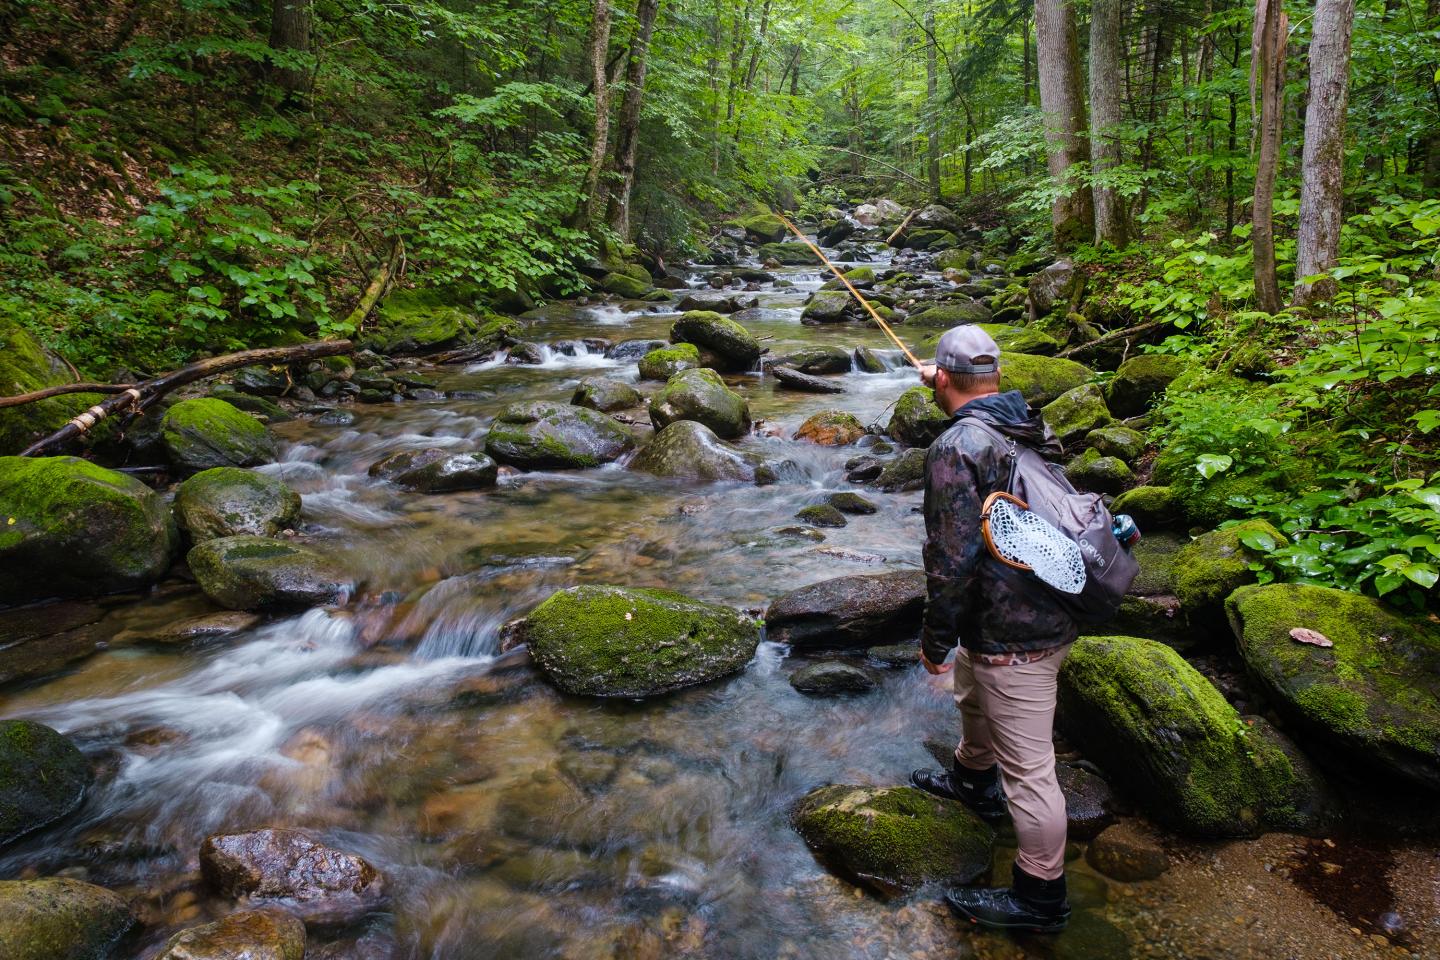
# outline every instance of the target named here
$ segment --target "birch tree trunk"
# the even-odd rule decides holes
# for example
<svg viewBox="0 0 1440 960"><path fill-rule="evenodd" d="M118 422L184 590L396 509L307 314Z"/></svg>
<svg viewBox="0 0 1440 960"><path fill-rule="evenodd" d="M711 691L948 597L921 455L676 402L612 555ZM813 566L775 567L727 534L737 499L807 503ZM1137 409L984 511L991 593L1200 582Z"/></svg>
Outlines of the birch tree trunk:
<svg viewBox="0 0 1440 960"><path fill-rule="evenodd" d="M630 199L633 188L639 137L639 126L648 66L648 52L661 0L639 0L637 7L637 29L631 43L626 72L626 85L619 116L619 127L616 137L614 167L614 182L610 188L607 218L610 227L623 239L628 239L630 231Z"/></svg>
<svg viewBox="0 0 1440 960"><path fill-rule="evenodd" d="M1118 166L1122 158L1116 129L1122 120L1121 0L1092 0L1090 41L1091 167L1097 176ZM1095 239L1096 244L1108 243L1118 248L1125 246L1127 230L1123 201L1114 188L1102 185L1094 187Z"/></svg>
<svg viewBox="0 0 1440 960"><path fill-rule="evenodd" d="M1072 167L1087 160L1086 123L1076 25L1071 0L1036 0L1035 7L1037 60L1040 100L1047 131L1049 172L1065 190L1052 205L1052 222L1057 249L1067 250L1087 241L1093 233L1093 205L1090 187L1073 181Z"/></svg>
<svg viewBox="0 0 1440 960"><path fill-rule="evenodd" d="M609 0L594 0L593 15L589 47L589 58L594 89L595 126L592 142L592 150L584 185L584 193L578 225L586 229L594 222L599 206L601 178L608 150L610 101L607 71L607 57L611 25L611 11Z"/></svg>
<svg viewBox="0 0 1440 960"><path fill-rule="evenodd" d="M1303 304L1334 295L1334 283L1328 280L1307 284L1302 280L1334 268L1338 254L1342 220L1345 116L1348 100L1351 39L1356 0L1318 0L1313 16L1308 95L1302 163L1296 278L1294 303Z"/></svg>
<svg viewBox="0 0 1440 960"><path fill-rule="evenodd" d="M1268 313L1277 313L1283 308L1276 271L1273 229L1273 192L1283 124L1284 80L1288 20L1281 8L1280 0L1258 0L1252 42L1251 90L1252 106L1258 77L1261 101L1259 115L1259 150L1253 208L1252 241L1257 306Z"/></svg>
<svg viewBox="0 0 1440 960"><path fill-rule="evenodd" d="M925 14L925 30L927 35L926 58L926 108L925 115L927 178L931 200L938 203L941 195L938 116L937 54L935 36L935 14L932 6Z"/></svg>

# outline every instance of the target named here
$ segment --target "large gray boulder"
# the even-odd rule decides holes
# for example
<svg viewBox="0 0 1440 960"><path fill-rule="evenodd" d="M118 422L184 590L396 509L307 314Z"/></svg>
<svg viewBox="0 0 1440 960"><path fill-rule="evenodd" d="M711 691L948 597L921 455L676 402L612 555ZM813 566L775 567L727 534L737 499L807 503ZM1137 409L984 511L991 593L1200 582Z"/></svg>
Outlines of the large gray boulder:
<svg viewBox="0 0 1440 960"><path fill-rule="evenodd" d="M206 595L223 607L238 610L315 606L333 603L341 599L351 588L350 580L332 567L329 561L306 546L286 540L244 535L209 540L199 543L188 552L187 564Z"/></svg>
<svg viewBox="0 0 1440 960"><path fill-rule="evenodd" d="M739 323L710 310L693 310L686 313L671 326L670 338L673 343L690 343L713 356L720 370L747 371L755 368L762 351L760 345L749 331Z"/></svg>
<svg viewBox="0 0 1440 960"><path fill-rule="evenodd" d="M1067 305L1073 291L1078 275L1073 263L1068 259L1060 259L1031 276L1028 285L1029 301L1035 318L1042 317L1048 314L1058 306L1063 307Z"/></svg>
<svg viewBox="0 0 1440 960"><path fill-rule="evenodd" d="M7 960L106 960L114 955L120 941L137 921L129 902L117 894L97 885L70 878L51 877L41 879L0 881L0 954Z"/></svg>
<svg viewBox="0 0 1440 960"><path fill-rule="evenodd" d="M232 467L217 467L197 473L178 486L174 502L176 520L195 542L239 534L275 536L299 522L302 505L300 496L281 480L249 470Z"/></svg>
<svg viewBox="0 0 1440 960"><path fill-rule="evenodd" d="M630 469L663 477L713 481L736 481L766 484L775 482L779 477L776 467L757 454L741 450L724 443L705 425L692 420L679 420L658 431L629 464Z"/></svg>
<svg viewBox="0 0 1440 960"><path fill-rule="evenodd" d="M804 586L783 595L770 604L765 616L767 639L801 649L866 648L879 644L896 643L917 633L920 629L927 592L925 574L921 569L886 573L846 576Z"/></svg>
<svg viewBox="0 0 1440 960"><path fill-rule="evenodd" d="M813 324L839 323L850 319L858 308L848 291L834 291L820 290L813 293L802 312L802 323Z"/></svg>
<svg viewBox="0 0 1440 960"><path fill-rule="evenodd" d="M718 374L708 369L685 370L672 377L651 399L649 405L650 418L657 431L680 420L697 421L710 428L719 438L734 439L749 433L750 421L749 405L742 396L729 389Z"/></svg>
<svg viewBox="0 0 1440 960"><path fill-rule="evenodd" d="M576 469L593 467L614 461L634 448L634 439L630 431L614 418L592 410L567 404L543 402L510 404L497 416L486 438L486 452L497 461L524 469Z"/></svg>
<svg viewBox="0 0 1440 960"><path fill-rule="evenodd" d="M79 807L92 780L91 766L73 742L50 727L26 719L0 720L0 848L69 814Z"/></svg>

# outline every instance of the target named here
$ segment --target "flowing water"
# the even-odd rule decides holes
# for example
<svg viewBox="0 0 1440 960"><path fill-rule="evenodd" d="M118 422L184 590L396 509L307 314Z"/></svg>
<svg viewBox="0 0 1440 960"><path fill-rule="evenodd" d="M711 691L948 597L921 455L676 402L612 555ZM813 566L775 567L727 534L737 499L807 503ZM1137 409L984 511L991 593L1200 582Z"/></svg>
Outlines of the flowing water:
<svg viewBox="0 0 1440 960"><path fill-rule="evenodd" d="M775 595L822 578L918 566L923 529L918 494L869 494L880 508L815 541L778 532L800 508L848 485L841 465L857 448L826 448L786 439L809 414L836 407L878 421L915 376L909 369L840 375L844 396L783 392L761 373L729 377L762 425L740 445L796 465L784 483L767 487L660 480L617 467L505 476L496 489L428 497L367 477L369 464L397 450L436 446L479 450L492 416L514 400L567 399L582 376L636 380L636 365L576 343L551 349L538 367L491 363L430 369L448 400L355 406L348 426L304 420L279 425L282 461L266 468L304 495L303 534L355 572L364 587L351 606L278 618L222 642L173 650L117 643L57 679L5 695L0 713L37 718L76 738L102 771L82 814L0 856L0 876L64 873L94 880L138 898L148 927L136 955L145 956L179 926L221 915L231 907L208 897L197 875L197 848L208 833L297 826L369 859L386 874L393 907L364 927L334 934L354 957L691 957L1126 956L1123 931L1140 909L1077 862L1071 870L1077 922L1059 941L1015 941L961 930L926 896L909 905L882 904L824 873L788 824L789 809L802 794L826 782L903 783L913 768L931 764L926 738L953 741L959 726L943 680L916 669L890 670L872 695L820 701L796 693L785 680L794 665L775 644L763 644L747 671L728 680L646 703L606 703L562 697L498 644L499 629L559 587L585 581L661 587L759 612ZM799 308L823 278L812 269L788 268L793 287L761 292L761 311L745 321L776 355L814 343L884 348L880 331L858 326L802 327ZM555 308L538 334L548 340L665 338L674 314L603 307ZM211 609L195 588L172 583L144 599L112 604L100 624L102 638Z"/></svg>

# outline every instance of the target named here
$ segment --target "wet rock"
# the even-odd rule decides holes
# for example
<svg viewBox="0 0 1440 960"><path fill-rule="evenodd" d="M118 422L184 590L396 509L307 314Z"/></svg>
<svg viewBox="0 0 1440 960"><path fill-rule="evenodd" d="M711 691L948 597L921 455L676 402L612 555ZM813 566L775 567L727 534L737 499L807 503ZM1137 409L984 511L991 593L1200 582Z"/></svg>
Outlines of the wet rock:
<svg viewBox="0 0 1440 960"><path fill-rule="evenodd" d="M717 481L727 480L768 484L779 479L776 468L759 455L748 451L742 451L723 442L705 425L692 420L679 420L659 430L630 463L631 469L664 477Z"/></svg>
<svg viewBox="0 0 1440 960"><path fill-rule="evenodd" d="M707 682L742 670L753 655L760 637L757 625L730 607L701 602L674 592L587 585L558 591L528 615L521 630L535 661L550 681L566 693L603 697L639 698L658 695Z"/></svg>
<svg viewBox="0 0 1440 960"><path fill-rule="evenodd" d="M884 645L871 647L866 650L866 656L869 661L887 668L904 668L918 665L920 648L918 643L907 643Z"/></svg>
<svg viewBox="0 0 1440 960"><path fill-rule="evenodd" d="M843 274L850 287L860 290L867 290L875 286L875 273L873 268L866 266L860 266L846 270ZM836 277L827 281L821 286L821 290L847 290L847 286Z"/></svg>
<svg viewBox="0 0 1440 960"><path fill-rule="evenodd" d="M70 740L50 727L28 720L0 720L0 848L65 816L79 807L92 778L89 762Z"/></svg>
<svg viewBox="0 0 1440 960"><path fill-rule="evenodd" d="M821 245L831 247L844 241L860 229L861 224L852 217L846 216L826 223L817 233L817 239Z"/></svg>
<svg viewBox="0 0 1440 960"><path fill-rule="evenodd" d="M1168 646L1150 640L1122 637L1096 637L1077 640L1061 669L1059 685L1059 726L1065 735L1156 818L1182 834L1215 837L1253 836L1266 829L1305 830L1322 822L1325 791L1312 772L1272 728L1248 724L1210 682Z"/></svg>
<svg viewBox="0 0 1440 960"><path fill-rule="evenodd" d="M728 314L751 308L757 305L757 298L753 296L744 296L715 291L704 291L696 290L688 293L677 303L677 309L684 311L707 312Z"/></svg>
<svg viewBox="0 0 1440 960"><path fill-rule="evenodd" d="M351 588L348 579L332 568L328 561L307 547L279 539L241 535L204 541L191 549L187 556L188 565L207 596L223 607L239 610L313 606L335 603Z"/></svg>
<svg viewBox="0 0 1440 960"><path fill-rule="evenodd" d="M738 225L743 229L747 237L755 242L763 244L775 243L783 239L790 232L784 223L773 213L761 212L737 220Z"/></svg>
<svg viewBox="0 0 1440 960"><path fill-rule="evenodd" d="M168 460L177 470L195 472L221 466L248 467L273 462L277 454L275 441L263 424L253 417L222 400L211 397L179 401L166 411L161 421L161 436Z"/></svg>
<svg viewBox="0 0 1440 960"><path fill-rule="evenodd" d="M1227 597L1238 588L1256 581L1250 564L1262 556L1262 551L1252 549L1244 542L1251 539L1260 544L1278 545L1287 542L1285 536L1264 520L1252 519L1228 528L1203 534L1184 546L1175 557L1175 594L1184 613L1191 618L1217 624L1223 623L1224 605Z"/></svg>
<svg viewBox="0 0 1440 960"><path fill-rule="evenodd" d="M742 325L715 312L698 309L686 313L672 325L670 336L673 343L690 343L713 356L719 369L730 371L748 371L755 367L761 355L761 347L750 332Z"/></svg>
<svg viewBox="0 0 1440 960"><path fill-rule="evenodd" d="M861 666L836 660L828 660L804 666L789 677L790 685L797 691L811 696L826 697L867 692L878 686L879 678L871 671Z"/></svg>
<svg viewBox="0 0 1440 960"><path fill-rule="evenodd" d="M422 354L435 352L495 333L496 320L506 318L488 317L483 327L474 313L446 302L448 296L442 291L433 289L393 290L384 300L361 341L361 346L382 355ZM518 330L519 324L510 319L510 331Z"/></svg>
<svg viewBox="0 0 1440 960"><path fill-rule="evenodd" d="M1115 495L1123 491L1134 479L1134 474L1125 462L1115 457L1102 456L1097 450L1089 449L1065 466L1065 475L1077 489L1089 492Z"/></svg>
<svg viewBox="0 0 1440 960"><path fill-rule="evenodd" d="M873 455L863 455L847 461L845 465L847 482L858 483L871 481L880 476L886 465L885 461Z"/></svg>
<svg viewBox="0 0 1440 960"><path fill-rule="evenodd" d="M912 787L885 788L832 785L811 792L799 802L792 817L796 828L821 863L850 881L886 898L913 891L928 882L939 881L964 884L982 877L990 868L994 835L992 830L961 804L936 797Z"/></svg>
<svg viewBox="0 0 1440 960"><path fill-rule="evenodd" d="M825 446L842 446L856 443L866 435L865 427L856 417L844 411L830 410L811 415L797 430L793 439L807 441Z"/></svg>
<svg viewBox="0 0 1440 960"><path fill-rule="evenodd" d="M387 901L385 877L365 859L319 843L301 831L286 829L268 829L245 833L209 836L200 847L200 869L206 883L224 897L243 898L256 905L272 904L316 926L338 926L353 922L383 907Z"/></svg>
<svg viewBox="0 0 1440 960"><path fill-rule="evenodd" d="M966 302L945 302L922 308L916 308L906 319L907 326L947 329L957 326L971 324L987 324L991 319L991 312L982 304L975 301Z"/></svg>
<svg viewBox="0 0 1440 960"><path fill-rule="evenodd" d="M1189 365L1182 357L1163 354L1141 354L1123 362L1107 385L1106 392L1112 410L1120 417L1131 417L1143 413Z"/></svg>
<svg viewBox="0 0 1440 960"><path fill-rule="evenodd" d="M603 291L624 299L635 300L644 299L654 288L652 283L647 279L642 279L619 272L612 272L604 275L599 282L599 286Z"/></svg>
<svg viewBox="0 0 1440 960"><path fill-rule="evenodd" d="M925 474L926 450L918 447L906 450L902 455L886 463L875 478L875 484L880 490L888 492L900 492L918 490L924 488Z"/></svg>
<svg viewBox="0 0 1440 960"><path fill-rule="evenodd" d="M221 639L251 629L261 621L261 616L241 611L204 614L175 621L151 628L140 628L123 631L115 636L112 642L117 645L131 643L157 644L166 646Z"/></svg>
<svg viewBox="0 0 1440 960"><path fill-rule="evenodd" d="M838 648L865 648L876 643L914 635L920 627L926 595L926 579L923 571L912 570L879 574L846 576L809 585L787 593L771 603L765 617L768 639L800 650Z"/></svg>
<svg viewBox="0 0 1440 960"><path fill-rule="evenodd" d="M301 511L301 497L281 480L249 470L232 467L217 467L197 473L178 486L174 502L174 513L180 528L186 531L194 542L240 534L274 536L298 523Z"/></svg>
<svg viewBox="0 0 1440 960"><path fill-rule="evenodd" d="M920 386L907 389L896 403L886 431L891 437L911 447L927 447L947 429L952 419L935 402L933 391L929 387Z"/></svg>
<svg viewBox="0 0 1440 960"><path fill-rule="evenodd" d="M820 377L808 375L783 365L776 365L769 369L781 388L802 392L826 394L845 393L845 388L841 385Z"/></svg>
<svg viewBox="0 0 1440 960"><path fill-rule="evenodd" d="M285 368L266 367L262 365L252 365L238 369L232 377L232 382L236 390L255 395L276 397L281 396L293 385Z"/></svg>
<svg viewBox="0 0 1440 960"><path fill-rule="evenodd" d="M748 404L744 398L728 388L718 374L708 369L685 370L675 375L651 399L649 405L650 420L657 430L681 420L695 421L707 427L720 437L727 439L739 438L749 432L750 416Z"/></svg>
<svg viewBox="0 0 1440 960"><path fill-rule="evenodd" d="M1112 504L1112 513L1118 514L1123 513L1131 515L1143 531L1176 528L1183 520L1171 486L1140 486L1132 488L1117 496Z"/></svg>
<svg viewBox="0 0 1440 960"><path fill-rule="evenodd" d="M947 230L933 229L911 229L900 239L906 249L915 250L937 250L955 247L959 243L959 239L954 233Z"/></svg>
<svg viewBox="0 0 1440 960"><path fill-rule="evenodd" d="M370 476L390 481L408 489L423 493L437 493L479 489L496 485L499 467L494 460L482 453L460 453L439 447L416 451L403 451L392 454L373 464L368 471Z"/></svg>
<svg viewBox="0 0 1440 960"><path fill-rule="evenodd" d="M605 378L591 377L582 380L571 397L571 404L606 413L638 406L643 402L642 396L632 386Z"/></svg>
<svg viewBox="0 0 1440 960"><path fill-rule="evenodd" d="M1093 430L1084 437L1083 443L1088 447L1096 449L1101 455L1114 457L1133 465L1143 454L1147 444L1145 436L1138 431L1120 426L1112 426Z"/></svg>
<svg viewBox="0 0 1440 960"><path fill-rule="evenodd" d="M839 528L848 525L845 517L838 509L829 504L817 504L804 507L795 514L795 519L816 527L827 528Z"/></svg>
<svg viewBox="0 0 1440 960"><path fill-rule="evenodd" d="M1067 259L1060 259L1032 276L1028 283L1028 295L1033 317L1044 317L1058 306L1062 308L1067 306L1072 295L1077 278L1077 272L1072 262Z"/></svg>
<svg viewBox="0 0 1440 960"><path fill-rule="evenodd" d="M1180 615L1180 605L1174 594L1174 576L1175 560L1179 551L1188 540L1157 530L1146 530L1141 540L1131 550L1140 567L1139 572L1115 617L1106 628L1119 635L1142 636L1162 642L1183 651L1205 637L1209 631L1193 629L1187 618Z"/></svg>
<svg viewBox="0 0 1440 960"><path fill-rule="evenodd" d="M211 395L224 400L238 409L254 415L265 424L283 423L295 419L288 411L273 401L264 397L241 393L231 390L225 391L218 388L212 390ZM293 398L299 400L314 401L314 394L305 395L308 389L302 385L294 387Z"/></svg>
<svg viewBox="0 0 1440 960"><path fill-rule="evenodd" d="M306 954L306 936L304 924L300 919L276 910L246 910L229 915L217 921L188 928L172 936L156 960L303 960Z"/></svg>
<svg viewBox="0 0 1440 960"><path fill-rule="evenodd" d="M540 401L512 404L498 414L486 438L486 452L497 461L526 470L589 468L612 462L634 448L634 438L625 426L607 415L581 407Z"/></svg>
<svg viewBox="0 0 1440 960"><path fill-rule="evenodd" d="M1243 587L1229 597L1225 606L1245 665L1282 717L1331 755L1345 758L1344 767L1358 765L1440 792L1440 641L1433 625L1406 620L1379 601L1353 593L1308 585L1273 584ZM1316 631L1331 641L1333 647L1325 648L1297 642L1290 635L1296 627Z"/></svg>
<svg viewBox="0 0 1440 960"><path fill-rule="evenodd" d="M73 879L53 877L41 879L0 881L0 947L4 948L4 960L105 960L113 955L119 942L135 923L134 913L125 899L103 887Z"/></svg>
<svg viewBox="0 0 1440 960"><path fill-rule="evenodd" d="M1050 426L1064 447L1070 449L1091 431L1111 425L1113 420L1100 388L1094 384L1085 384L1068 391L1042 408L1041 412L1045 422Z"/></svg>
<svg viewBox="0 0 1440 960"><path fill-rule="evenodd" d="M647 380L666 380L678 373L686 370L699 368L701 364L701 357L698 349L692 344L678 344L674 346L652 350L639 360L639 373L641 378Z"/></svg>
<svg viewBox="0 0 1440 960"><path fill-rule="evenodd" d="M347 410L333 409L325 412L316 417L315 423L328 426L339 426L346 427L354 425L357 419L356 415L352 412Z"/></svg>
<svg viewBox="0 0 1440 960"><path fill-rule="evenodd" d="M819 290L814 293L806 304L802 312L802 323L813 324L839 323L851 319L853 311L858 308L848 291L833 291Z"/></svg>
<svg viewBox="0 0 1440 960"><path fill-rule="evenodd" d="M509 349L505 359L506 364L521 365L540 365L545 362L548 352L544 346L538 343L525 341L513 344Z"/></svg>
<svg viewBox="0 0 1440 960"><path fill-rule="evenodd" d="M1045 357L1029 354L1003 352L1000 359L1001 373L1001 390L1019 390L1030 405L1040 407L1053 401L1068 391L1090 380L1094 372L1079 363L1058 357Z"/></svg>
<svg viewBox="0 0 1440 960"><path fill-rule="evenodd" d="M853 356L855 369L865 373L885 373L889 368L885 361L878 352L866 347L859 347L854 351Z"/></svg>
<svg viewBox="0 0 1440 960"><path fill-rule="evenodd" d="M762 263L772 262L785 266L795 266L818 265L819 261L809 247L799 241L766 243L758 249L757 256Z"/></svg>
<svg viewBox="0 0 1440 960"><path fill-rule="evenodd" d="M826 502L842 513L856 515L869 515L878 512L875 504L858 494L851 492L837 492L827 495Z"/></svg>
<svg viewBox="0 0 1440 960"><path fill-rule="evenodd" d="M1125 822L1108 827L1093 840L1086 851L1086 861L1106 877L1123 882L1141 882L1157 879L1170 868L1169 858L1158 840L1148 831L1133 822Z"/></svg>
<svg viewBox="0 0 1440 960"><path fill-rule="evenodd" d="M647 354L654 350L667 348L668 342L660 340L630 339L618 342L607 350L606 356L611 359L627 361L638 361Z"/></svg>
<svg viewBox="0 0 1440 960"><path fill-rule="evenodd" d="M1115 820L1115 801L1111 790L1104 780L1083 768L1062 763L1057 765L1057 777L1066 802L1067 824L1067 833L1070 840L1085 840L1094 837Z"/></svg>

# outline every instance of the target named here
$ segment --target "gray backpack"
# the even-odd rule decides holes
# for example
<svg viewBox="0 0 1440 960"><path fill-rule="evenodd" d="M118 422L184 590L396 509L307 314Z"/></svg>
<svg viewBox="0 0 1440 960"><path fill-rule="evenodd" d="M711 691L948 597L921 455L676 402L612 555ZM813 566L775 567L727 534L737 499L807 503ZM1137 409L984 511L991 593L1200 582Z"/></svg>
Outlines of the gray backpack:
<svg viewBox="0 0 1440 960"><path fill-rule="evenodd" d="M1083 565L1083 574L1074 569L1073 590L1061 589L1037 575L1032 580L1057 600L1080 624L1091 625L1103 624L1114 616L1139 571L1138 562L1114 534L1112 516L1099 495L1077 492L1059 465L1046 460L1040 453L1007 437L980 419L968 416L1008 448L1010 467L1005 490L991 494L985 501L981 525L991 557L1011 567L1034 572L1030 564L1023 562L1024 550L1015 551L1013 544L1025 540L1023 533L1008 544L996 544L1005 537L992 537L992 517L1003 517L1011 532L1027 525L1047 535L1036 537L1043 554L1046 537L1067 548L1072 566ZM1040 520L1054 530L1042 530ZM1064 539L1053 536L1056 530Z"/></svg>

